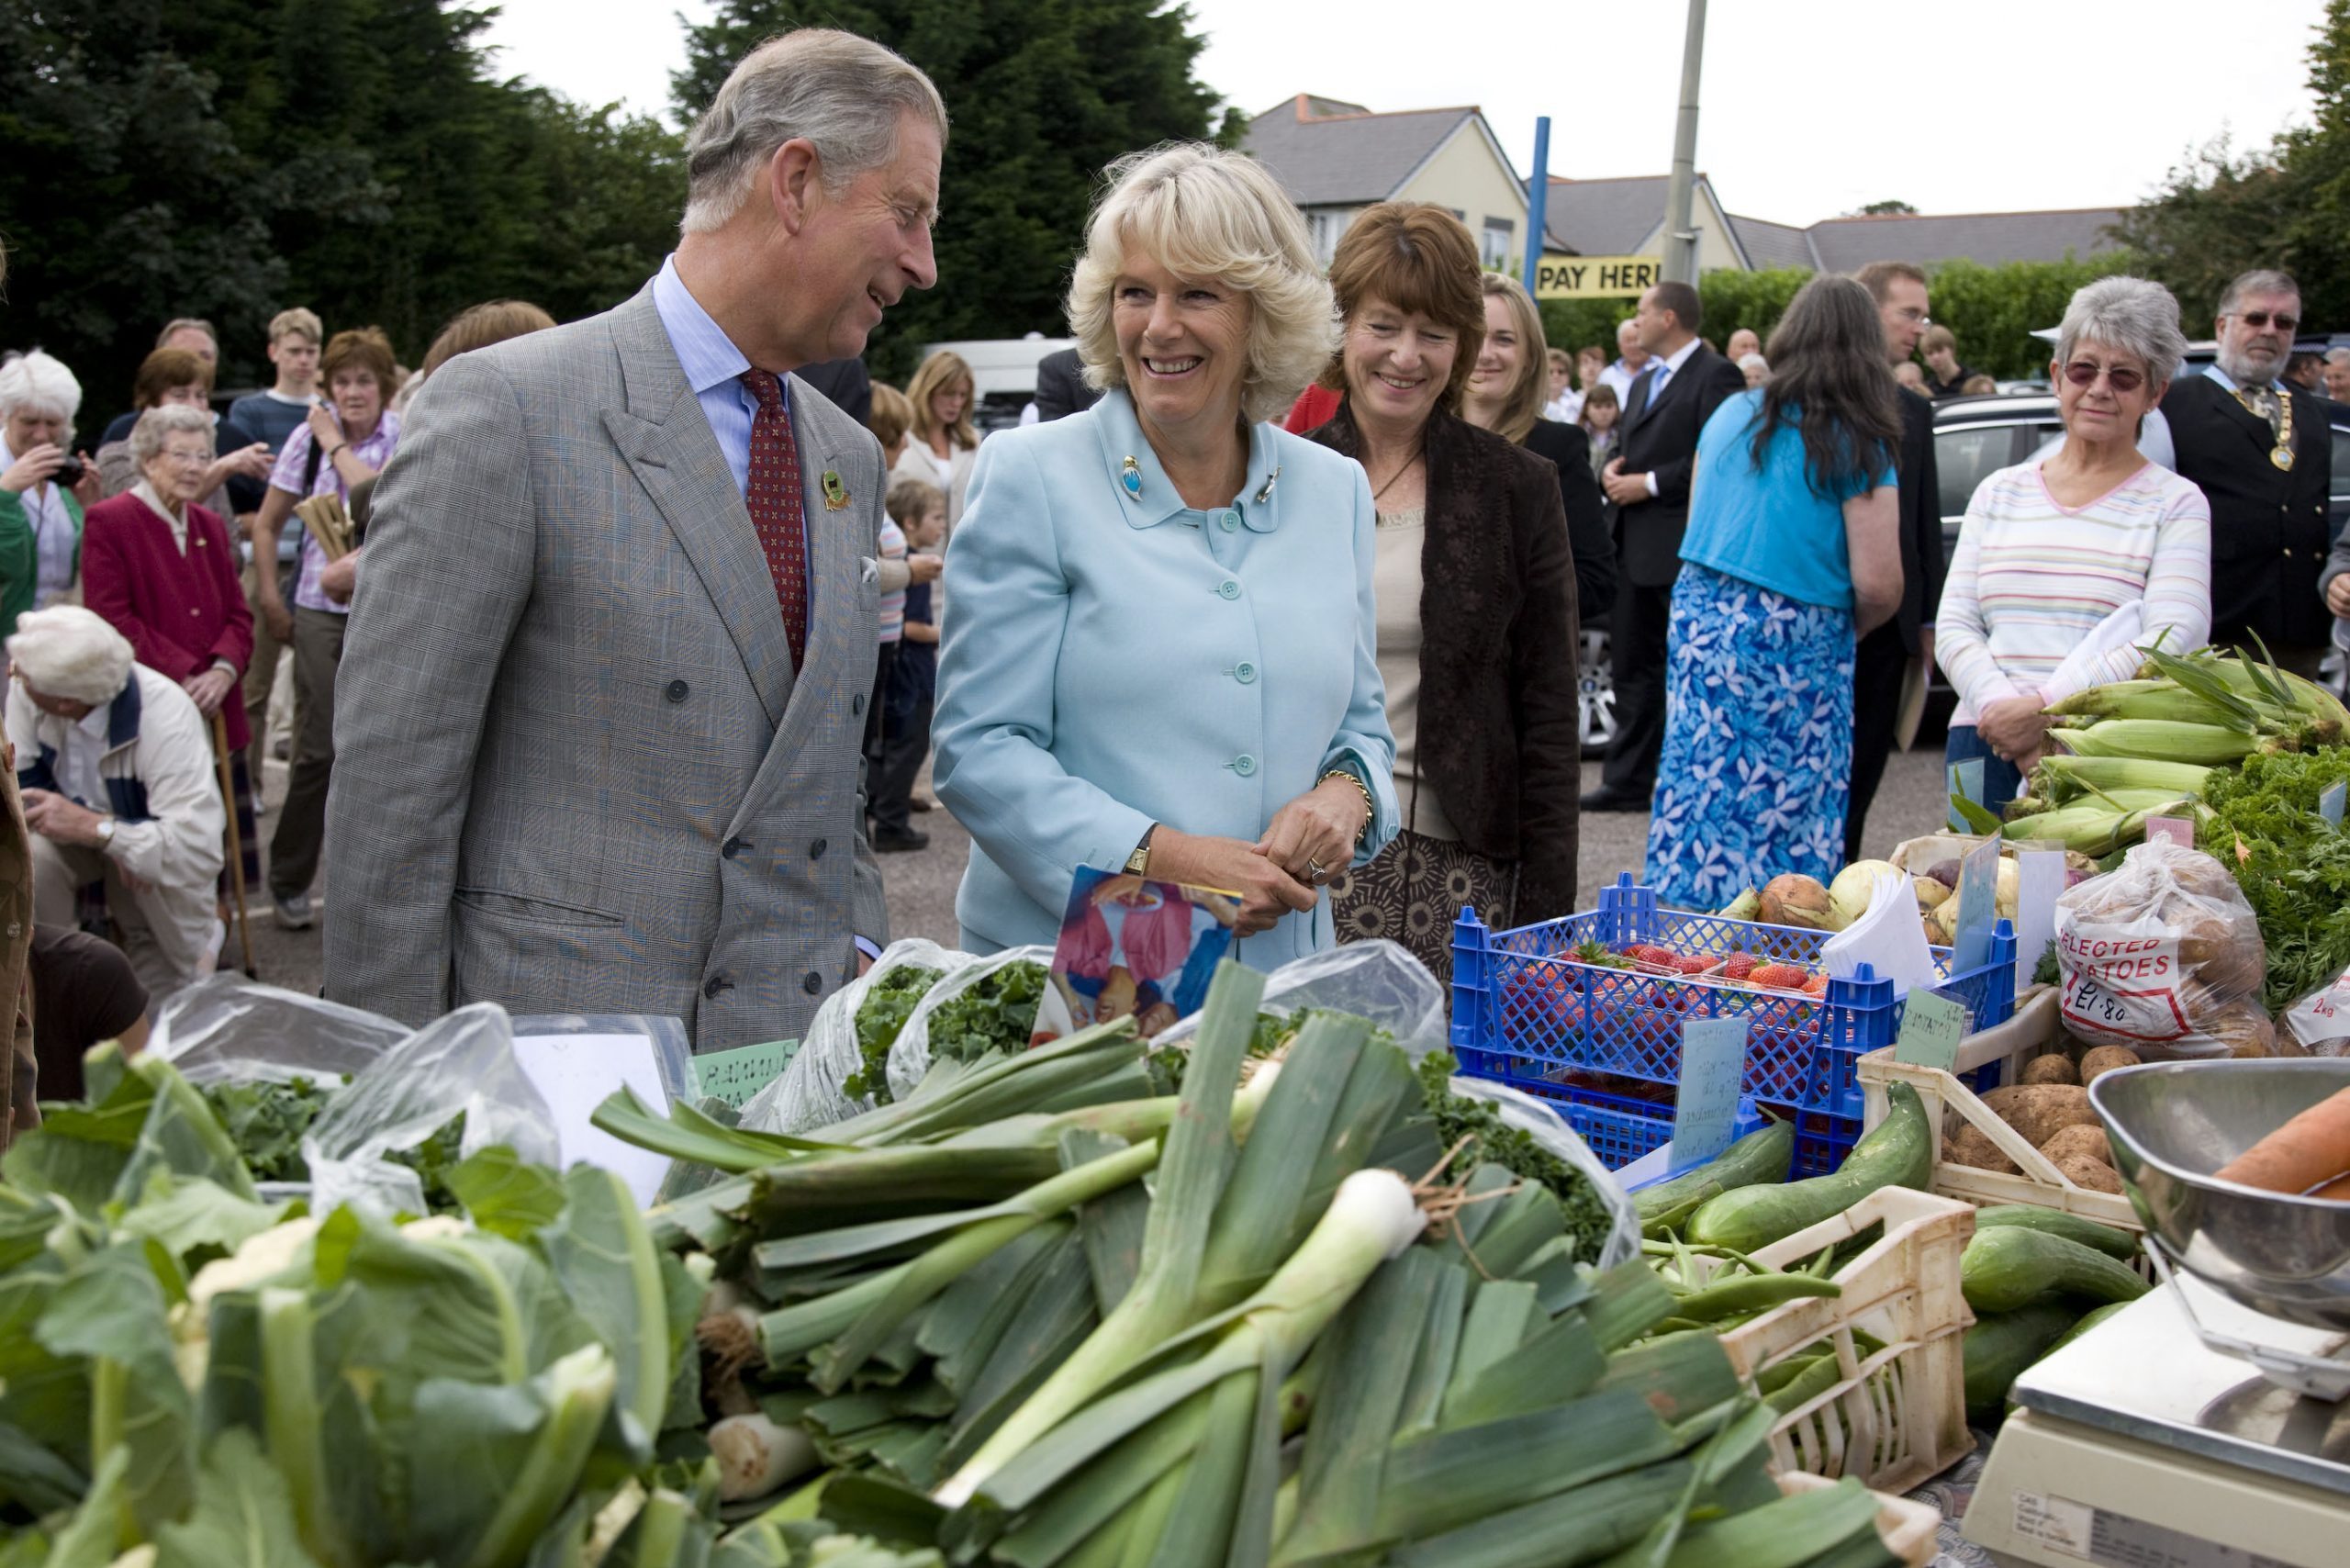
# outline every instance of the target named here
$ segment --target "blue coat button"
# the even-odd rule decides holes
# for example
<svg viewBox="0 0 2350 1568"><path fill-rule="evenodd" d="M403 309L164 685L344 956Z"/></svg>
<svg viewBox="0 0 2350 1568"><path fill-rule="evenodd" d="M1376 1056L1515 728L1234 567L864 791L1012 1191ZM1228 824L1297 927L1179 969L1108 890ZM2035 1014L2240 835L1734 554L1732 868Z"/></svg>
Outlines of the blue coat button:
<svg viewBox="0 0 2350 1568"><path fill-rule="evenodd" d="M1233 765L1235 771L1243 777L1251 776L1256 771L1257 761L1252 755L1243 754L1236 759Z"/></svg>
<svg viewBox="0 0 2350 1568"><path fill-rule="evenodd" d="M1226 600L1237 599L1242 590L1237 581L1227 579L1220 585L1216 592Z"/></svg>
<svg viewBox="0 0 2350 1568"><path fill-rule="evenodd" d="M1243 684L1251 684L1256 680L1258 672L1253 663L1244 661L1237 666L1234 672L1238 681Z"/></svg>
<svg viewBox="0 0 2350 1568"><path fill-rule="evenodd" d="M1237 510L1227 510L1220 513L1218 521L1221 527L1225 532L1230 532L1237 529L1240 520Z"/></svg>

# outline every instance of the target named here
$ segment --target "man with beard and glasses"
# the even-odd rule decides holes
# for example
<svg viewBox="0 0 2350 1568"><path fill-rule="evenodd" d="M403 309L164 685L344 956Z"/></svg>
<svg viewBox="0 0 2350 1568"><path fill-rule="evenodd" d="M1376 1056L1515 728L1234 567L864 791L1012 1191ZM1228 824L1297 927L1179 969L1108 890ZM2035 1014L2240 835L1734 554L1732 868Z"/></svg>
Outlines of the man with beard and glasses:
<svg viewBox="0 0 2350 1568"><path fill-rule="evenodd" d="M2211 644L2219 648L2253 647L2255 636L2285 668L2314 678L2330 636L2333 618L2319 588L2329 548L2330 429L2324 400L2281 383L2301 316L2300 291L2292 276L2263 268L2243 274L2227 286L2217 311L2218 361L2197 375L2179 375L2161 402L2176 455L2173 468L2203 490L2211 512Z"/></svg>

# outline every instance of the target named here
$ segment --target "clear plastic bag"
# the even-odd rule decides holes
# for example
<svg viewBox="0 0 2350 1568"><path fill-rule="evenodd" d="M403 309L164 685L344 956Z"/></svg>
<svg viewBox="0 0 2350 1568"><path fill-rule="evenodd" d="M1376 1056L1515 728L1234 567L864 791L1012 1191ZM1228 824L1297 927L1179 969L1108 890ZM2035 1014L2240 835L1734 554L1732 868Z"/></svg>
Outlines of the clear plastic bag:
<svg viewBox="0 0 2350 1568"><path fill-rule="evenodd" d="M1582 1174L1610 1215L1611 1228L1597 1258L1588 1260L1603 1270L1638 1257L1641 1239L1640 1222L1632 1200L1552 1105L1503 1083L1457 1075L1449 1081L1453 1094L1491 1103L1505 1125L1528 1134L1544 1149Z"/></svg>
<svg viewBox="0 0 2350 1568"><path fill-rule="evenodd" d="M949 973L923 996L890 1048L887 1073L893 1096L901 1101L911 1096L931 1067L930 1020L941 1005L966 993L983 980L1020 962L1030 962L1049 970L1055 951L1047 946L1011 947L987 957L971 959ZM1049 984L1039 984L1038 1003Z"/></svg>
<svg viewBox="0 0 2350 1568"><path fill-rule="evenodd" d="M795 1136L846 1119L873 1107L873 1097L850 1095L845 1085L865 1068L856 1035L856 1014L872 987L889 974L912 965L941 971L940 986L960 970L981 960L917 937L892 943L868 970L826 999L813 1018L800 1048L782 1075L746 1102L739 1124L748 1129Z"/></svg>
<svg viewBox="0 0 2350 1568"><path fill-rule="evenodd" d="M1400 944L1381 940L1339 946L1293 961L1270 973L1259 1009L1287 1014L1302 1008L1326 1009L1363 1017L1393 1036L1415 1060L1447 1046L1448 1011L1444 987L1420 961ZM1198 1014L1169 1026L1155 1042L1161 1046L1189 1043L1200 1025Z"/></svg>
<svg viewBox="0 0 2350 1568"><path fill-rule="evenodd" d="M558 1166L561 1149L551 1112L514 1056L512 1025L503 1008L486 1002L464 1007L414 1033L358 1075L314 1122L302 1139L302 1153L311 1173L313 1211L322 1215L347 1202L380 1213L425 1213L423 1188L416 1171L384 1157L418 1147L461 1112L466 1116L459 1151L464 1158L494 1145L507 1145L524 1161Z"/></svg>
<svg viewBox="0 0 2350 1568"><path fill-rule="evenodd" d="M2068 889L2056 902L2055 936L2060 969L2062 1014L2068 1033L2087 1044L2128 1047L2147 1060L2268 1057L2277 1053L2277 1035L2260 1001L2266 975L2266 950L2255 915L2232 875L2211 856L2165 841L2131 848L2121 868Z"/></svg>
<svg viewBox="0 0 2350 1568"><path fill-rule="evenodd" d="M407 1025L379 1015L236 977L218 975L175 992L160 1006L147 1049L196 1084L308 1080L329 1093L341 1092L344 1076L357 1076L413 1033Z"/></svg>
<svg viewBox="0 0 2350 1568"><path fill-rule="evenodd" d="M2293 1004L2279 1021L2286 1036L2310 1055L2323 1057L2350 1056L2350 973L2345 973Z"/></svg>

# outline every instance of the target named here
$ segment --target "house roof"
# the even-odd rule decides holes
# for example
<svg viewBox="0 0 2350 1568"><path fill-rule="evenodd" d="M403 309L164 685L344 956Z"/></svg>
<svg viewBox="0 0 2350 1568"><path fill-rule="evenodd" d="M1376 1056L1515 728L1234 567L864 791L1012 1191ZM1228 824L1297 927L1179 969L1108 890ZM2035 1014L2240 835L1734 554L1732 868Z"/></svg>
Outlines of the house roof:
<svg viewBox="0 0 2350 1568"><path fill-rule="evenodd" d="M2068 251L2080 258L2115 245L2105 230L2124 217L2120 208L2095 208L1950 215L1889 215L1832 218L1812 225L1807 232L1819 267L1845 273L1874 261L1899 259L1928 264L1961 257L1988 265L2019 261L2062 261Z"/></svg>
<svg viewBox="0 0 2350 1568"><path fill-rule="evenodd" d="M1356 105L1302 94L1252 118L1242 150L1259 160L1300 207L1371 203L1390 199L1465 121L1480 117L1477 107L1463 106L1376 114Z"/></svg>
<svg viewBox="0 0 2350 1568"><path fill-rule="evenodd" d="M1734 215L1728 216L1732 231L1750 265L1758 270L1784 268L1820 269L1820 263L1805 229Z"/></svg>
<svg viewBox="0 0 2350 1568"><path fill-rule="evenodd" d="M1552 176L1547 192L1545 219L1546 243L1554 250L1595 256L1630 254L1662 223L1670 186L1667 175L1579 180Z"/></svg>

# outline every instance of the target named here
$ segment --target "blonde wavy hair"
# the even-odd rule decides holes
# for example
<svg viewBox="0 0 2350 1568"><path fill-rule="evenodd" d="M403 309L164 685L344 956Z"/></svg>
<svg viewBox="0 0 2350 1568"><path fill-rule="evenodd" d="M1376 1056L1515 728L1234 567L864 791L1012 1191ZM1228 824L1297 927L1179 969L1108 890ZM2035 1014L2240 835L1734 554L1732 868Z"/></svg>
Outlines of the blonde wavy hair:
<svg viewBox="0 0 2350 1568"><path fill-rule="evenodd" d="M1115 284L1130 252L1149 257L1181 278L1219 283L1248 297L1252 304L1240 398L1244 417L1252 422L1279 417L1329 360L1340 337L1331 290L1316 263L1302 215L1262 165L1243 154L1196 142L1176 142L1125 156L1108 166L1106 188L1088 224L1086 246L1074 269L1066 311L1088 384L1101 390L1123 387L1126 382L1112 319Z"/></svg>
<svg viewBox="0 0 2350 1568"><path fill-rule="evenodd" d="M942 350L929 355L917 369L904 394L912 408L912 431L926 443L937 431L937 420L932 409L932 398L961 383L968 388L963 409L949 430L952 445L966 449L975 448L979 442L971 414L977 400L975 376L968 362L955 353Z"/></svg>

